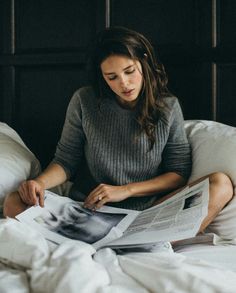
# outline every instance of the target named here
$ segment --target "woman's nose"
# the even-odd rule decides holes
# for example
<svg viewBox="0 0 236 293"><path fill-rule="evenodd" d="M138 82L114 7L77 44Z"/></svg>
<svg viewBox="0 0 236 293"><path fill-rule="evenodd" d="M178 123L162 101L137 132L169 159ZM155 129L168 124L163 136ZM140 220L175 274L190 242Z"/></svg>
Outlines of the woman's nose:
<svg viewBox="0 0 236 293"><path fill-rule="evenodd" d="M120 82L121 86L127 86L128 82L128 78L124 76L121 76L120 78Z"/></svg>

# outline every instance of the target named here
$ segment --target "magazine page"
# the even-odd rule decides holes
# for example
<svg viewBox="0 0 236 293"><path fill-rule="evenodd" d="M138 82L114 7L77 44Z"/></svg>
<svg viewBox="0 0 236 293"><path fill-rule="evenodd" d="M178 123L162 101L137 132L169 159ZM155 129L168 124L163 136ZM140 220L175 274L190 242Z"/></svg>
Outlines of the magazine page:
<svg viewBox="0 0 236 293"><path fill-rule="evenodd" d="M54 193L47 190L45 193L45 203L44 208L37 206L33 206L23 212L16 217L18 220L27 224L36 229L43 234L45 238L57 244L59 244L69 239L79 240L91 244L96 248L97 248L121 236L127 228L133 221L139 212L130 210L114 208L107 206L102 207L99 211L93 211L83 208L83 203L76 202L69 198L57 195Z"/></svg>
<svg viewBox="0 0 236 293"><path fill-rule="evenodd" d="M187 187L162 203L145 210L141 212L104 206L98 211L93 211L83 208L83 203L76 202L69 198L60 196L48 191L45 192L45 207L35 206L28 209L16 217L19 221L26 223L43 234L45 238L57 244L59 244L69 239L79 240L91 244L96 248L107 247L125 247L123 246L136 247L145 244L154 244L158 242L163 242L174 241L194 237L198 231L202 221L207 214L208 207L209 185L208 179L207 179L191 187Z"/></svg>
<svg viewBox="0 0 236 293"><path fill-rule="evenodd" d="M109 245L111 247L115 247L133 244L144 243L153 243L159 241L175 241L193 237L196 235L200 227L202 221L208 213L209 185L208 179L206 179L191 187L186 188L167 200L158 205L152 207L139 213L139 214L126 230L123 236L116 240L112 241Z"/></svg>

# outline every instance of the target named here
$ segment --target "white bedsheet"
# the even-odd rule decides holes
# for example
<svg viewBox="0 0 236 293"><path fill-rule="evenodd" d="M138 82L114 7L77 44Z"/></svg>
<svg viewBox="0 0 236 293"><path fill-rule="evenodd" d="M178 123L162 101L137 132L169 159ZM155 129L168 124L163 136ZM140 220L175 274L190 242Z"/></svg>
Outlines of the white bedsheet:
<svg viewBox="0 0 236 293"><path fill-rule="evenodd" d="M114 293L118 292L125 293L134 292L138 293L151 292L197 293L202 292L207 293L236 292L236 267L228 264L218 263L209 257L209 261L198 258L202 254L189 250L184 250L180 253L167 252L163 251L158 253L136 253L125 255L117 255L110 249L106 248L96 252L92 246L78 241L69 241L57 247L50 245L40 234L14 219L0 220L0 293L11 292L33 292L84 293ZM232 256L236 254L236 246L230 246ZM224 247L217 248L223 253ZM236 263L235 255L231 262Z"/></svg>

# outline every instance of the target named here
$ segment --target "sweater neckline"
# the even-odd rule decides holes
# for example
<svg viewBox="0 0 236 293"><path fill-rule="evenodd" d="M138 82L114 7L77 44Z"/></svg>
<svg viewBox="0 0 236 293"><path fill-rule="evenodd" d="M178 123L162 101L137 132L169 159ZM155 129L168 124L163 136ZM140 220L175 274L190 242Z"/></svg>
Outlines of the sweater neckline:
<svg viewBox="0 0 236 293"><path fill-rule="evenodd" d="M136 107L132 109L127 109L121 106L115 99L111 98L107 98L102 101L102 105L107 109L108 109L117 114L122 115L128 117L135 117L137 113L137 109Z"/></svg>

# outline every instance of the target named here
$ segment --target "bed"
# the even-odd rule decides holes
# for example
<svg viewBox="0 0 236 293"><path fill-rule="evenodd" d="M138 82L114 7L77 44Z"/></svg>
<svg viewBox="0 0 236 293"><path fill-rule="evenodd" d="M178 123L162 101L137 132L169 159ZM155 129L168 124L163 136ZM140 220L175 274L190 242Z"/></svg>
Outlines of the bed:
<svg viewBox="0 0 236 293"><path fill-rule="evenodd" d="M97 251L90 245L80 241L71 240L59 245L54 245L46 240L39 232L14 219L4 219L1 215L0 224L0 292L70 292L90 293L97 292L101 293L116 292L143 292L170 292L179 293L190 292L219 293L236 292L236 198L234 197L209 227L202 239L210 235L213 242L204 241L189 245L177 246L173 248L169 245L163 246L157 251L146 253L140 253L118 254L108 248L101 249ZM212 121L194 120L185 121L185 127L193 152L193 168L190 181L215 171L221 171L230 175L235 189L236 183L236 128ZM0 122L0 203L1 209L5 194L16 189L20 181L36 176L40 171L40 165L33 153L29 150L16 132L6 124Z"/></svg>

